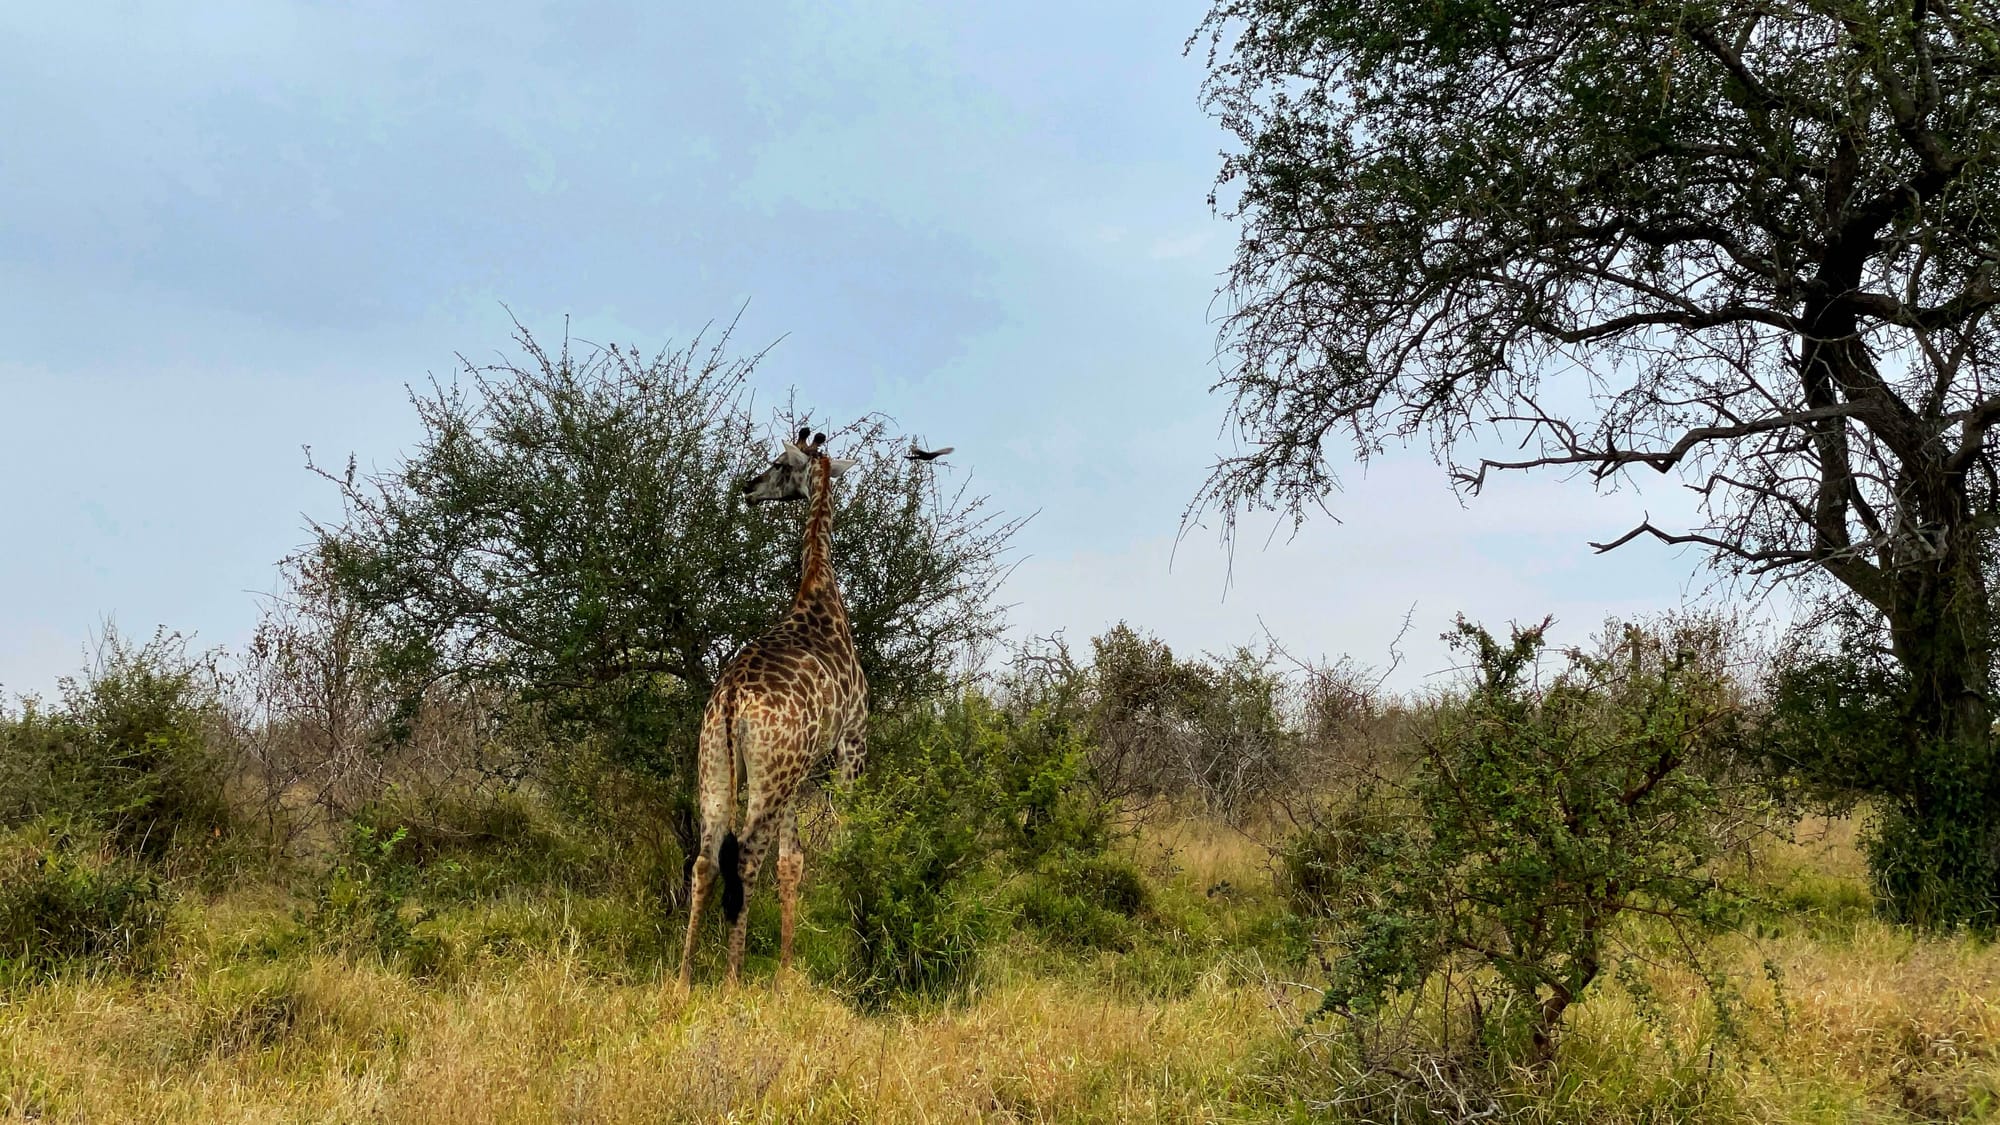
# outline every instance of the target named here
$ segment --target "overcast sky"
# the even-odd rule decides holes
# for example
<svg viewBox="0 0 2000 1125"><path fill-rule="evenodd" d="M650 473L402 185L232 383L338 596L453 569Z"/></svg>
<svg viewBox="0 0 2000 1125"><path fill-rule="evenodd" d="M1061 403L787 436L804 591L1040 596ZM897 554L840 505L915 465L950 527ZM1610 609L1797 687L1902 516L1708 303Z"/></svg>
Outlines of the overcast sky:
<svg viewBox="0 0 2000 1125"><path fill-rule="evenodd" d="M746 347L783 337L756 379L761 400L797 399L824 418L879 410L956 453L947 463L1009 513L1039 512L1017 541L1020 563L1004 593L1017 631L1088 637L1122 617L1191 652L1257 639L1266 626L1296 651L1382 662L1406 612L1415 611L1396 685L1415 686L1450 663L1437 637L1458 610L1492 623L1553 613L1576 640L1607 616L1675 606L1709 585L1696 556L1644 543L1598 557L1585 544L1687 506L1667 484L1606 496L1551 478L1507 478L1463 506L1423 449L1346 469L1329 518L1265 545L1269 523L1249 523L1233 564L1206 530L1174 545L1182 510L1225 445L1211 314L1236 231L1205 202L1226 138L1199 106L1200 61L1181 52L1200 3L751 5L257 3L0 6L0 585L0 686L47 694L105 617L130 634L165 625L226 646L246 638L278 558L305 540L305 519L337 511L332 488L305 472L300 448L389 467L416 434L402 386L508 345L507 305L534 332L658 348L739 311Z"/></svg>

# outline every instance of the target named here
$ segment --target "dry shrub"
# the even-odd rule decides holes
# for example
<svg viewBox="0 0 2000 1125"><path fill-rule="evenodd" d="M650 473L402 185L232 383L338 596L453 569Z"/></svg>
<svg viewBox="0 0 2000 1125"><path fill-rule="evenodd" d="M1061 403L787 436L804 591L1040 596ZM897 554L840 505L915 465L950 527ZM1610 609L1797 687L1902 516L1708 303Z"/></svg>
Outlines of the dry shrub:
<svg viewBox="0 0 2000 1125"><path fill-rule="evenodd" d="M391 795L410 804L490 793L519 778L524 754L519 741L532 733L532 724L511 723L504 695L450 678L427 683L405 682L388 661L375 619L333 582L322 550L294 556L282 565L283 590L272 596L232 683L232 789L280 857L325 852L340 845L348 820Z"/></svg>

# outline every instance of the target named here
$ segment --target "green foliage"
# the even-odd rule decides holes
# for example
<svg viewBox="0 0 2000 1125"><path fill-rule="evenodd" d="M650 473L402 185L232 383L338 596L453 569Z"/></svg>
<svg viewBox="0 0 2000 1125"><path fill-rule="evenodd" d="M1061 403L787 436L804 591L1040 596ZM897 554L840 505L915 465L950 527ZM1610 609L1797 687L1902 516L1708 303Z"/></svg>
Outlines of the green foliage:
<svg viewBox="0 0 2000 1125"><path fill-rule="evenodd" d="M1883 649L1879 635L1859 614L1843 613L1835 623L1830 645L1812 630L1797 631L1775 656L1766 686L1765 719L1756 747L1768 770L1799 790L1802 795L1835 811L1849 810L1857 799L1872 793L1906 791L1912 781L1908 756L1901 752L1908 733L1900 710L1908 694L1908 678Z"/></svg>
<svg viewBox="0 0 2000 1125"><path fill-rule="evenodd" d="M77 748L83 740L77 721L61 710L51 712L29 698L15 714L0 709L0 826L22 825L44 816L62 816L77 812L93 801L88 757Z"/></svg>
<svg viewBox="0 0 2000 1125"><path fill-rule="evenodd" d="M619 873L612 870L618 861L610 841L572 825L562 824L545 804L522 792L474 789L434 793L421 798L398 794L358 811L352 821L351 832L367 831L373 841L392 842L393 862L416 873L416 888L430 901L490 898L519 889L554 886L581 893L608 890Z"/></svg>
<svg viewBox="0 0 2000 1125"><path fill-rule="evenodd" d="M1724 785L1741 740L1742 708L1721 659L1727 636L1717 623L1678 625L1659 635L1629 625L1608 635L1596 653L1569 652L1564 669L1544 686L1534 682L1547 625L1517 630L1506 644L1462 620L1453 641L1473 659L1478 679L1466 697L1441 704L1423 740L1424 754L1393 798L1368 794L1358 812L1291 850L1294 894L1329 922L1337 950L1324 1007L1361 1017L1377 1012L1394 993L1415 994L1440 974L1483 967L1500 990L1473 1007L1514 1021L1479 1028L1489 1043L1525 1030L1539 1059L1547 1058L1564 1012L1595 982L1617 949L1615 923L1629 911L1696 924L1712 919L1726 905L1710 866L1728 843L1727 818L1747 815ZM1401 816L1383 816L1370 801L1390 799L1400 805Z"/></svg>
<svg viewBox="0 0 2000 1125"><path fill-rule="evenodd" d="M368 823L351 824L341 858L319 879L300 918L307 931L324 947L404 962L415 974L426 975L441 968L449 952L435 936L417 930L429 915L411 903L419 881L419 869L400 848L409 833L400 827L384 835Z"/></svg>
<svg viewBox="0 0 2000 1125"><path fill-rule="evenodd" d="M839 799L845 818L829 855L815 861L817 914L851 938L842 976L863 1003L879 1004L898 994L941 997L967 984L981 948L997 933L1003 904L1043 934L1070 944L1119 944L1127 918L1145 905L1137 875L1104 854L1112 836L1111 810L1087 784L1087 751L1067 701L1050 686L1018 681L1005 708L979 692L967 690L939 704L877 717L870 738L870 762L858 783Z"/></svg>
<svg viewBox="0 0 2000 1125"><path fill-rule="evenodd" d="M2000 923L2000 787L1992 773L1995 750L1991 731L1957 737L1924 728L1910 673L1892 658L1879 616L1842 603L1828 629L1799 629L1773 668L1767 690L1767 717L1758 746L1769 768L1782 782L1821 804L1843 812L1865 796L1875 799L1864 845L1879 909L1893 920L1927 926L1963 924L1989 930Z"/></svg>
<svg viewBox="0 0 2000 1125"><path fill-rule="evenodd" d="M1060 945L1121 950L1129 948L1133 935L1132 922L1148 907L1150 895L1138 872L1127 862L1108 856L1088 856L1071 853L1043 861L1016 881L1010 891L1011 903L1021 920L1041 936Z"/></svg>
<svg viewBox="0 0 2000 1125"><path fill-rule="evenodd" d="M1115 799L1194 796L1215 812L1234 819L1294 779L1298 739L1286 727L1281 701L1286 688L1267 657L1240 647L1226 657L1178 658L1163 641L1122 622L1092 640L1093 658L1089 673L1095 693L1089 724L1093 771L1099 791Z"/></svg>
<svg viewBox="0 0 2000 1125"><path fill-rule="evenodd" d="M590 753L558 764L576 795L598 788L574 775L593 762L665 779L672 820L683 846L691 842L693 761L700 711L725 659L782 613L797 583L802 505L744 506L738 484L768 462L744 390L758 357L730 358L727 338L647 358L628 348L546 351L521 329L519 360L492 367L465 367L458 381L412 397L424 438L395 471L377 476L329 474L346 501L345 519L321 530L317 550L338 593L371 617L378 671L391 682L428 682L448 675L498 686L548 732L547 748L587 745ZM976 498L938 493L932 472L903 458L908 443L872 417L837 432L834 445L860 462L836 489L835 554L859 654L878 707L934 692L958 647L991 634L998 620L988 598L1012 524L996 524Z"/></svg>
<svg viewBox="0 0 2000 1125"><path fill-rule="evenodd" d="M1962 924L1988 934L2000 925L2000 826L1993 803L1996 785L1992 776L1969 771L1959 754L1933 754L1943 768L1930 771L1923 796L1890 804L1878 809L1863 842L1879 909L1891 920L1932 928Z"/></svg>
<svg viewBox="0 0 2000 1125"><path fill-rule="evenodd" d="M1372 862L1371 848L1378 847L1399 830L1397 808L1371 787L1338 803L1325 813L1313 819L1307 830L1295 833L1284 841L1277 851L1281 888L1292 911L1304 919L1332 918L1349 906L1350 880Z"/></svg>
<svg viewBox="0 0 2000 1125"><path fill-rule="evenodd" d="M96 666L83 676L61 681L62 706L50 712L29 701L16 717L0 713L0 827L47 817L74 819L101 828L111 845L128 854L158 860L176 849L204 849L230 826L230 811L224 795L223 762L209 742L222 706L214 670L190 656L180 637L162 632L136 649L109 628L103 636Z"/></svg>
<svg viewBox="0 0 2000 1125"><path fill-rule="evenodd" d="M1075 695L1076 677L1024 676L1017 671L1008 685L1007 706L998 709L982 697L968 694L962 706L999 735L982 757L998 862L1013 875L1006 897L1015 917L1046 938L1061 944L1086 947L1122 948L1128 944L1131 919L1145 907L1145 888L1130 865L1106 854L1113 835L1113 807L1093 770L1090 718Z"/></svg>
<svg viewBox="0 0 2000 1125"><path fill-rule="evenodd" d="M69 964L85 963L94 968L143 969L151 965L165 933L169 903L158 876L107 846L101 835L52 820L34 822L0 834L0 983L39 979Z"/></svg>
<svg viewBox="0 0 2000 1125"><path fill-rule="evenodd" d="M964 712L964 721L988 734L978 742L977 766L997 837L995 843L1017 867L1027 867L1051 858L1101 854L1111 835L1110 808L1088 785L1089 747L1073 717L1054 701L1027 696L1014 698L1009 707L1001 708L981 695L967 693L954 706Z"/></svg>
<svg viewBox="0 0 2000 1125"><path fill-rule="evenodd" d="M940 715L923 709L877 722L871 738L871 765L855 786L838 797L845 821L831 849L816 862L815 914L844 930L850 942L840 981L864 1006L879 1007L898 996L943 997L967 987L981 951L995 930L995 916L984 898L991 812L984 799L990 791L979 769L1000 736L979 708L953 704Z"/></svg>

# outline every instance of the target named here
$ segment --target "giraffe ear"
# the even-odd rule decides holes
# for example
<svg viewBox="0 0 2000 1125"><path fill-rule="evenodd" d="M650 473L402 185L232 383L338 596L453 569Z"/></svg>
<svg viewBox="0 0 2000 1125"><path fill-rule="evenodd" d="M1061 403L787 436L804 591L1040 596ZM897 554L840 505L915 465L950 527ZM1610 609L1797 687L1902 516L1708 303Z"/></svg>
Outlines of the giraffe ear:
<svg viewBox="0 0 2000 1125"><path fill-rule="evenodd" d="M779 458L781 462L794 467L805 465L809 459L805 451L799 445L786 440L783 444L783 450Z"/></svg>
<svg viewBox="0 0 2000 1125"><path fill-rule="evenodd" d="M829 477L838 477L859 462L855 460L847 459L829 459Z"/></svg>

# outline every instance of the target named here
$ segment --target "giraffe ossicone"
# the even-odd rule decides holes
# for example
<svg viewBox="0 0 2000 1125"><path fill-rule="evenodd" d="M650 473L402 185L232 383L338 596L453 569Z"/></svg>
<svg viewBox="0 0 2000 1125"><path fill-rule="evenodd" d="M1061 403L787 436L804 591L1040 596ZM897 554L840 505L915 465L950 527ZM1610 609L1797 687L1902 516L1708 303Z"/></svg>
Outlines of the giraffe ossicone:
<svg viewBox="0 0 2000 1125"><path fill-rule="evenodd" d="M690 984L695 937L703 908L717 878L723 881L722 906L730 928L728 981L739 979L747 931L745 899L774 836L778 845L777 880L781 909L780 974L789 968L803 860L798 841L797 808L809 770L822 755L833 752L842 782L852 782L864 763L867 690L831 559L832 482L856 462L831 458L825 451L826 436L802 428L769 468L741 486L748 502L808 500L809 510L803 537L801 581L788 615L740 650L725 667L709 699L699 736L698 785L701 827L680 976L683 988ZM736 792L739 775L745 788L744 815L738 826Z"/></svg>

